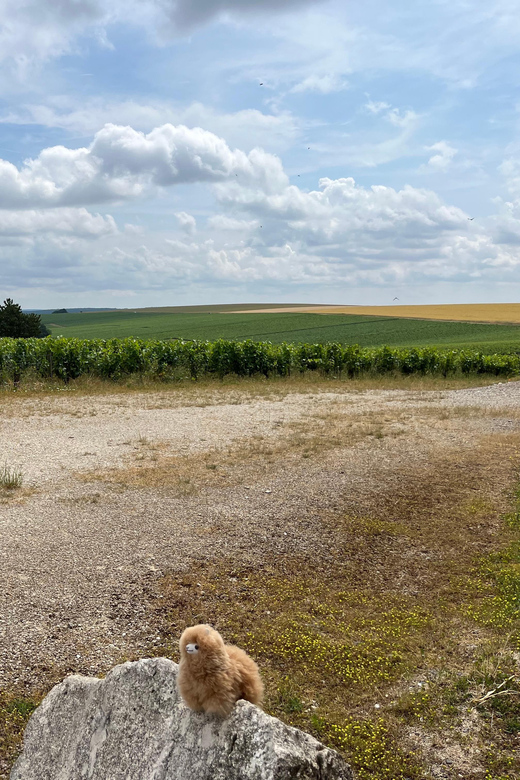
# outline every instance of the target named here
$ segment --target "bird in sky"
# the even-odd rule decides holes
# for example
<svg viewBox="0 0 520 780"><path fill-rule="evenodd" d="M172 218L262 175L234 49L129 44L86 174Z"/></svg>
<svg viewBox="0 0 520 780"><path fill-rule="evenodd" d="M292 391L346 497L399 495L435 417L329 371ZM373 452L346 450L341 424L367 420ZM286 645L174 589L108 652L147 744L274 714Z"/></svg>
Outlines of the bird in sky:
<svg viewBox="0 0 520 780"><path fill-rule="evenodd" d="M399 298L398 297L394 297L393 300L394 301L399 300Z"/></svg>
<svg viewBox="0 0 520 780"><path fill-rule="evenodd" d="M473 218L468 218L468 221L472 221L475 219Z"/></svg>
<svg viewBox="0 0 520 780"><path fill-rule="evenodd" d="M258 85L262 86L263 84L263 82L259 82L261 83Z"/></svg>

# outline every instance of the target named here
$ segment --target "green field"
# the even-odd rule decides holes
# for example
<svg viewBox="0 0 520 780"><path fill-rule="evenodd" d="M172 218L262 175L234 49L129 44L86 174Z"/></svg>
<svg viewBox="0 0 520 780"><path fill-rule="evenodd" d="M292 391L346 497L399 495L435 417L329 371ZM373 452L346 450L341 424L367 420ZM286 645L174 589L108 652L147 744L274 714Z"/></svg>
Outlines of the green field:
<svg viewBox="0 0 520 780"><path fill-rule="evenodd" d="M324 343L332 341L366 347L386 345L394 347L431 346L459 349L479 349L486 353L520 351L520 325L466 323L355 315L327 315L307 313L239 314L221 311L224 307L189 307L189 311L153 312L144 310L42 315L42 320L55 336L90 338L190 339L212 341L219 339L303 343Z"/></svg>

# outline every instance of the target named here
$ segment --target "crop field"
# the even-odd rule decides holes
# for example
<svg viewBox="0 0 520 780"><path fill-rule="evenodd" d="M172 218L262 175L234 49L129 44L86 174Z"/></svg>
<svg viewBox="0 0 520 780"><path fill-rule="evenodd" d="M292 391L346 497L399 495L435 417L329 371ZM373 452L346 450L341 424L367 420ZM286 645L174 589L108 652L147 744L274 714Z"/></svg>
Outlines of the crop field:
<svg viewBox="0 0 520 780"><path fill-rule="evenodd" d="M203 312L194 307L189 311L113 311L78 314L43 315L42 320L54 335L87 339L100 339L133 337L148 340L162 339L213 340L222 338L228 340L246 340L297 343L321 343L334 342L371 347L386 345L393 347L409 347L432 346L448 349L477 349L487 353L520 351L520 325L469 323L346 314L316 314L311 312L235 313L231 311L221 311L223 307L205 307Z"/></svg>
<svg viewBox="0 0 520 780"><path fill-rule="evenodd" d="M511 303L487 304L449 304L427 305L403 305L397 304L382 306L316 305L309 306L293 304L250 306L239 307L240 311L260 312L264 311L281 312L286 311L303 312L307 311L324 314L356 314L374 316L386 316L404 318L420 318L436 320L512 324L520 324L520 303Z"/></svg>

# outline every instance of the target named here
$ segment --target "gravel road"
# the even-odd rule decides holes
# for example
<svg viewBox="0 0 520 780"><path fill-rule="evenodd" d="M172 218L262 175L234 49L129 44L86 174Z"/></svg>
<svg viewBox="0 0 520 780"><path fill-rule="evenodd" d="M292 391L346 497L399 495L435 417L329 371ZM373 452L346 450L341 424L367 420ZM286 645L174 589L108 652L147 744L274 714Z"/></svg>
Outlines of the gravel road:
<svg viewBox="0 0 520 780"><path fill-rule="evenodd" d="M4 399L0 413L3 461L22 470L25 478L23 491L0 499L0 688L30 689L66 669L97 675L128 654L137 654L160 640L146 621L146 592L164 571L190 569L200 559L226 555L245 561L256 561L263 555L316 549L321 544L318 520L324 513L366 507L406 464L427 463L438 451L471 449L481 436L506 436L520 429L520 382L453 391L340 390L252 397L251 392L193 396L175 392ZM237 446L260 441L275 452L264 465L246 455L234 466L236 478L182 496L166 487L156 490L81 479L81 473L122 469L155 452L185 458L211 451L215 458ZM291 432L314 420L334 433L338 419L343 426L350 420L382 420L389 434L358 436L347 445L321 449L306 459L291 449Z"/></svg>

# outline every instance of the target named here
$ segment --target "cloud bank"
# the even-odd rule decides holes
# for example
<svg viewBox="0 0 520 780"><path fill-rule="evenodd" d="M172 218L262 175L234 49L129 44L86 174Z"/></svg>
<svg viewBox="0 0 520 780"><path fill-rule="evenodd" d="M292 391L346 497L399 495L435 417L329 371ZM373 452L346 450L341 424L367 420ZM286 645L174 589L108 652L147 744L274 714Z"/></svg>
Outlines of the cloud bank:
<svg viewBox="0 0 520 780"><path fill-rule="evenodd" d="M248 153L230 147L222 138L204 129L166 124L145 133L126 126L108 124L95 135L90 146L72 149L61 146L49 147L19 167L3 160L0 164L0 239L5 279L11 284L46 278L46 285L59 289L62 270L66 267L72 289L89 291L138 289L143 293L201 285L319 289L368 286L384 289L401 285L511 280L520 266L520 202L497 202L497 214L484 220L471 221L463 210L447 203L432 190L406 185L399 189L381 185L361 186L351 177L321 177L317 188L308 190L292 184L278 157L257 148ZM167 226L156 230L130 223L119 229L113 216L90 213L87 207L113 201L115 209L178 185L206 185L213 198L213 206L194 216L187 208L172 208ZM456 152L444 141L428 148L441 170ZM514 175L510 165L503 172Z"/></svg>

